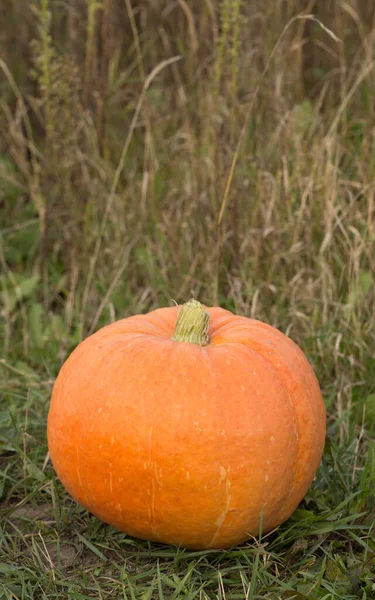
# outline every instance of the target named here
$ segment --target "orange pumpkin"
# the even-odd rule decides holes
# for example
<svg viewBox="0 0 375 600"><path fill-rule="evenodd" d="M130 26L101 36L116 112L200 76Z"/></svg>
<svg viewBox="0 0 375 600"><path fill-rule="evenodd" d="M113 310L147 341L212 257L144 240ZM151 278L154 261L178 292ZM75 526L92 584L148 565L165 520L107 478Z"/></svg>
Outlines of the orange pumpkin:
<svg viewBox="0 0 375 600"><path fill-rule="evenodd" d="M291 515L308 490L321 460L325 437L325 409L317 380L304 354L291 339L267 324L233 314L220 308L205 308L193 299L182 307L161 308L145 315L136 315L106 326L79 344L62 367L54 387L48 419L48 438L50 457L60 479L73 498L102 520L135 537L197 549L224 548L258 535L261 522L263 533L274 529Z"/></svg>

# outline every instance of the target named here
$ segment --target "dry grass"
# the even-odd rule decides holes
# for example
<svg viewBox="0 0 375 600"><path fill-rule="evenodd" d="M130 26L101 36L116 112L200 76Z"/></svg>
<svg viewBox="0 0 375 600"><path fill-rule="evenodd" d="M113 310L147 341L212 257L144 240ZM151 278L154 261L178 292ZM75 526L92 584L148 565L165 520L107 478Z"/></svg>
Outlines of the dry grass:
<svg viewBox="0 0 375 600"><path fill-rule="evenodd" d="M288 328L300 342L317 321L322 328L329 324L344 337L348 327L361 328L366 339L373 334L370 318L373 303L374 177L374 52L374 29L358 3L337 2L333 12L311 1L302 14L298 2L277 2L267 8L251 2L247 8L237 0L197 3L74 2L65 6L46 0L22 12L17 2L7 3L22 32L15 53L12 34L5 36L1 113L3 212L11 229L26 205L28 213L39 220L39 241L26 257L24 268L41 273L44 309L48 310L60 295L70 298L64 309L80 315L80 337L109 318L195 295L208 303L221 303L241 313L256 316ZM117 288L128 298L128 307L112 300ZM16 67L29 48L27 66L24 59L21 77ZM59 264L61 277L55 278L51 264ZM10 233L4 240L6 253ZM84 292L77 293L78 281Z"/></svg>

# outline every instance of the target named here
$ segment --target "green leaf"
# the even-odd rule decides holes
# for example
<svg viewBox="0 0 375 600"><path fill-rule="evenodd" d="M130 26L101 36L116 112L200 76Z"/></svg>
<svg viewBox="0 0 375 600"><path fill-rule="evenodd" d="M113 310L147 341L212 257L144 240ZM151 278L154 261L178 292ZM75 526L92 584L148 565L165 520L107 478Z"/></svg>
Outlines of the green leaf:
<svg viewBox="0 0 375 600"><path fill-rule="evenodd" d="M52 315L50 320L50 324L49 331L51 332L51 336L56 340L59 340L66 335L66 328L65 323L61 316L59 315Z"/></svg>
<svg viewBox="0 0 375 600"><path fill-rule="evenodd" d="M152 582L152 583L148 590L142 594L141 599L142 600L151 600L153 593L155 585L155 578Z"/></svg>
<svg viewBox="0 0 375 600"><path fill-rule="evenodd" d="M41 482L45 480L45 475L42 470L37 467L32 461L28 460L27 459L26 467L28 475L34 479Z"/></svg>
<svg viewBox="0 0 375 600"><path fill-rule="evenodd" d="M347 575L347 570L341 558L336 554L334 559L328 559L326 564L325 573L326 578L332 583L335 583L339 589L350 589L350 581Z"/></svg>
<svg viewBox="0 0 375 600"><path fill-rule="evenodd" d="M20 598L23 590L21 586L15 585L8 585L3 587L2 591L0 588L0 600L12 600L15 598Z"/></svg>
<svg viewBox="0 0 375 600"><path fill-rule="evenodd" d="M39 377L37 373L27 364L22 361L17 361L14 366L16 371L23 375L27 378L37 378Z"/></svg>
<svg viewBox="0 0 375 600"><path fill-rule="evenodd" d="M291 518L292 521L302 522L306 522L310 523L321 520L321 517L317 516L314 512L307 510L300 509L296 509Z"/></svg>
<svg viewBox="0 0 375 600"><path fill-rule="evenodd" d="M4 574L8 574L18 570L20 568L15 565L4 563L0 563L0 573Z"/></svg>
<svg viewBox="0 0 375 600"><path fill-rule="evenodd" d="M13 311L16 305L18 300L29 298L32 294L38 285L40 280L39 275L34 275L21 281L11 290L7 293L3 291L2 295L3 297L3 302L6 314Z"/></svg>
<svg viewBox="0 0 375 600"><path fill-rule="evenodd" d="M42 305L38 303L33 303L30 308L28 317L29 319L29 325L30 335L32 342L35 347L39 349L43 347L43 334L42 319L44 312Z"/></svg>
<svg viewBox="0 0 375 600"><path fill-rule="evenodd" d="M30 297L34 290L35 290L39 283L40 279L39 275L34 275L22 281L17 287L17 291L19 296L24 299Z"/></svg>

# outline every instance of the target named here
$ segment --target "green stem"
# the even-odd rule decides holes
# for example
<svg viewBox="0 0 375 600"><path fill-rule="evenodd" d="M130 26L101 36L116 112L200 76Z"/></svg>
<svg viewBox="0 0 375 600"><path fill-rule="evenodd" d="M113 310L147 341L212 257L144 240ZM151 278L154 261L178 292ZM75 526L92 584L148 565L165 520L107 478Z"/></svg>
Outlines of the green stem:
<svg viewBox="0 0 375 600"><path fill-rule="evenodd" d="M184 342L193 343L202 346L209 344L209 315L201 304L193 298L181 307L172 339L178 342Z"/></svg>

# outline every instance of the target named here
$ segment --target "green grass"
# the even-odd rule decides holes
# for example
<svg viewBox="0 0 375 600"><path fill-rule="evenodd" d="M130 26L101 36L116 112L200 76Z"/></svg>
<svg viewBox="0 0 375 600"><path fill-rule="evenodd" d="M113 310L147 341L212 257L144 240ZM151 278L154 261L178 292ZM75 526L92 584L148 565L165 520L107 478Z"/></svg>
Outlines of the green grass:
<svg viewBox="0 0 375 600"><path fill-rule="evenodd" d="M302 16L298 0L279 0L269 3L242 3L237 0L167 3L160 9L136 0L63 3L51 0L29 3L7 0L0 7L0 23L7 23L0 35L0 313L0 599L138 599L370 599L375 597L375 199L375 120L374 17L366 1L309 4L314 17ZM96 520L69 497L56 478L47 454L46 419L53 382L63 361L82 338L115 319L193 297L272 324L291 336L308 356L319 379L327 409L327 437L324 458L310 491L292 518L271 534L226 551L192 552L132 539Z"/></svg>

